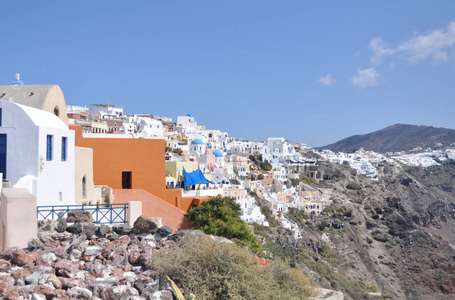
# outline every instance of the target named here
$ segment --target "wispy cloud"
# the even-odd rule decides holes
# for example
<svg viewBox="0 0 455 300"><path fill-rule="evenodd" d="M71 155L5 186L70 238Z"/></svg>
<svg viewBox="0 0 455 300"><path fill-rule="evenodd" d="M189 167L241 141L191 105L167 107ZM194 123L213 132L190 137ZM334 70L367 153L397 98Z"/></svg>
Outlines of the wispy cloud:
<svg viewBox="0 0 455 300"><path fill-rule="evenodd" d="M425 35L419 35L403 43L396 48L402 55L402 57L408 60L412 63L415 63L421 60L430 58L433 62L448 61L448 51L452 51L455 46L455 22L451 22L445 29L432 31Z"/></svg>
<svg viewBox="0 0 455 300"><path fill-rule="evenodd" d="M336 81L337 80L332 77L331 73L328 73L327 75L318 79L318 82L323 85L328 86L329 86L333 85Z"/></svg>
<svg viewBox="0 0 455 300"><path fill-rule="evenodd" d="M390 48L383 42L382 37L376 37L371 40L369 44L369 47L373 53L373 54L370 59L370 60L373 65L378 65L381 63L382 57L392 55L395 51L396 50Z"/></svg>
<svg viewBox="0 0 455 300"><path fill-rule="evenodd" d="M370 60L373 65L379 65L383 57L388 56L397 55L401 58L406 60L413 64L426 59L430 59L434 62L444 62L449 60L449 55L450 51L454 51L455 45L455 21L448 23L447 28L430 31L430 33L418 35L399 44L397 47L393 48L389 47L382 39L382 37L376 37L371 40L369 44L372 54Z"/></svg>
<svg viewBox="0 0 455 300"><path fill-rule="evenodd" d="M370 86L374 86L378 85L378 79L380 75L379 74L374 68L369 68L367 69L358 69L357 71L357 75L354 75L351 79L352 84L356 87L358 88L362 88Z"/></svg>
<svg viewBox="0 0 455 300"><path fill-rule="evenodd" d="M421 61L428 60L434 63L443 62L448 62L455 55L455 21L451 21L445 28L430 31L424 34L418 34L411 38L400 43L395 47L390 46L383 40L382 36L372 38L368 46L372 53L370 58L370 62L373 67L362 69L358 69L356 74L351 79L352 84L357 88L361 88L378 85L378 80L380 76L376 69L386 57L390 58L389 70L394 70L396 61L392 58L397 58L405 60L411 63L417 63Z"/></svg>

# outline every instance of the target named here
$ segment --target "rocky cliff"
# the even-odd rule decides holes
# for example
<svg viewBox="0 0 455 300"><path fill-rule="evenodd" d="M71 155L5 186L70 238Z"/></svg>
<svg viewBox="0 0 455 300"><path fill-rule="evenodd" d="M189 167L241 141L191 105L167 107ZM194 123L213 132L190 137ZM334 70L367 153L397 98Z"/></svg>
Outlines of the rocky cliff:
<svg viewBox="0 0 455 300"><path fill-rule="evenodd" d="M453 248L455 241L455 195L453 189L455 175L455 163L449 161L439 166L424 169L387 165L381 166L379 180L373 180L361 175L347 166L325 163L321 165L322 171L334 180L321 181L317 187L324 193L330 193L334 203L332 207L326 209L321 216L311 219L299 218L298 215L288 214L289 218L299 224L302 239L296 239L288 233L269 232L273 241L288 251L287 256L292 258L294 264L308 270L320 285L343 291L350 299L363 299L377 292L381 292L383 298L392 299L455 299L455 252Z"/></svg>

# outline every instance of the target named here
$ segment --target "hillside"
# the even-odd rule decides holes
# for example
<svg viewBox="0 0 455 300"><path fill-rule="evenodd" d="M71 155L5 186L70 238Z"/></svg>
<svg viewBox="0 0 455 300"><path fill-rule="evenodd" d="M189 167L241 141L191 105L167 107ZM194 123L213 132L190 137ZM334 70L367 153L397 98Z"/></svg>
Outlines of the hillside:
<svg viewBox="0 0 455 300"><path fill-rule="evenodd" d="M299 225L301 238L295 240L291 235L277 234L263 248L277 256L282 251L283 258L289 260L291 264L306 270L320 286L341 291L345 294L346 299L442 299L455 299L455 271L453 264L455 237L455 210L452 174L455 170L455 163L447 162L439 166L426 169L400 167L387 164L380 168L380 180L373 180L358 174L348 166L329 163L322 164L321 168L334 179L319 182L317 188L326 193L330 193L334 202L332 206L325 209L321 215L315 218L302 218L293 212L285 215ZM380 292L383 297L372 298L372 292Z"/></svg>
<svg viewBox="0 0 455 300"><path fill-rule="evenodd" d="M455 142L455 130L450 129L419 125L396 124L389 127L370 133L363 135L355 135L341 140L335 143L318 148L321 149L328 149L337 152L348 152L357 150L362 147L367 150L383 153L390 152L410 150L416 147L431 147L439 143L444 146Z"/></svg>

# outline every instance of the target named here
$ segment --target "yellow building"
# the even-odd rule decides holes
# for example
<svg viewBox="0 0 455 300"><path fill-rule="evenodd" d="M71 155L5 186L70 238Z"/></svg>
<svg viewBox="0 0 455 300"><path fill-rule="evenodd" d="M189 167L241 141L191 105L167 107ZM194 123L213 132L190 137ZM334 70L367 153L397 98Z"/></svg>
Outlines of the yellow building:
<svg viewBox="0 0 455 300"><path fill-rule="evenodd" d="M187 162L165 161L166 169L166 183L169 188L184 188L184 184L185 180L183 171L183 167L189 173L197 170L199 166L199 162ZM203 189L207 186L204 184L198 184L193 187L193 189ZM210 181L211 179L211 174L204 174L205 178Z"/></svg>

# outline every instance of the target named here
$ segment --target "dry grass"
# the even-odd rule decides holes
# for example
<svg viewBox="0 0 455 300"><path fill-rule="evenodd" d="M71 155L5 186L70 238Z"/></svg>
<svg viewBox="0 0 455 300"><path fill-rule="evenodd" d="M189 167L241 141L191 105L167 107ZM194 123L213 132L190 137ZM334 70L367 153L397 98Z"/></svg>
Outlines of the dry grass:
<svg viewBox="0 0 455 300"><path fill-rule="evenodd" d="M152 257L152 262L150 267L162 275L168 275L184 290L186 295L193 293L197 299L255 299L259 300L266 299L307 299L314 294L314 288L310 279L299 269L293 269L281 261L275 261L267 266L260 265L253 257L252 253L245 249L231 244L221 244L208 237L202 237L186 236L180 240L176 246L167 251L156 252Z"/></svg>

